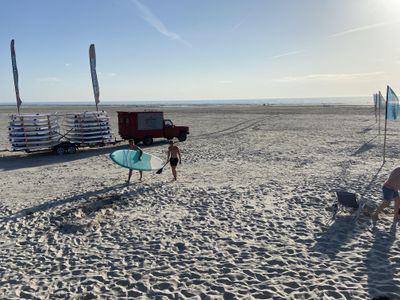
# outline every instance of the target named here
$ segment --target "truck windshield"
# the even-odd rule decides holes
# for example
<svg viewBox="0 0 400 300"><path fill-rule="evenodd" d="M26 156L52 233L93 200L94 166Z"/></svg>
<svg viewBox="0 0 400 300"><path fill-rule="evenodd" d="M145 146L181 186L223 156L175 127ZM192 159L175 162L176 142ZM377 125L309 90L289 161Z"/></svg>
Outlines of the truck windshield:
<svg viewBox="0 0 400 300"><path fill-rule="evenodd" d="M171 120L164 120L164 126L167 127L173 127L173 124Z"/></svg>

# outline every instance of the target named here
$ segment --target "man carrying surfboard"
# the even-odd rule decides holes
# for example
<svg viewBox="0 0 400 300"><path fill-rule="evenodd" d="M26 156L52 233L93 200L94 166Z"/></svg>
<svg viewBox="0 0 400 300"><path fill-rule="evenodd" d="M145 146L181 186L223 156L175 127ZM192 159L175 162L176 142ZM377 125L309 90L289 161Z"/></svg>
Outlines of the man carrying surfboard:
<svg viewBox="0 0 400 300"><path fill-rule="evenodd" d="M181 156L179 148L176 145L175 146L173 141L170 141L169 144L168 150L168 154L167 161L169 161L171 166L172 173L175 181L176 179L177 181L177 176L176 167L178 163L181 164Z"/></svg>
<svg viewBox="0 0 400 300"><path fill-rule="evenodd" d="M132 150L138 151L140 152L138 160L140 160L143 153L142 149L135 144L133 140L129 140L129 149ZM130 181L132 174L133 169L129 169L129 171L127 183L130 183ZM140 176L139 181L142 181L142 177L143 173L142 170L139 170L139 172Z"/></svg>

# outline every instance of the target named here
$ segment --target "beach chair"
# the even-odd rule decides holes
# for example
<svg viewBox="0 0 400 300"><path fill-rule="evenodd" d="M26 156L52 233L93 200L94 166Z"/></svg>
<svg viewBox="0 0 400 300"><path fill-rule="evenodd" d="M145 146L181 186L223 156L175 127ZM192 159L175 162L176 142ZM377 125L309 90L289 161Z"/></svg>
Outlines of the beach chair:
<svg viewBox="0 0 400 300"><path fill-rule="evenodd" d="M366 203L358 194L350 192L342 191L336 191L335 193L336 197L333 203L332 204L332 220L334 220L337 214L341 211L349 211L354 214L353 220L357 220L359 217L361 212L365 207Z"/></svg>

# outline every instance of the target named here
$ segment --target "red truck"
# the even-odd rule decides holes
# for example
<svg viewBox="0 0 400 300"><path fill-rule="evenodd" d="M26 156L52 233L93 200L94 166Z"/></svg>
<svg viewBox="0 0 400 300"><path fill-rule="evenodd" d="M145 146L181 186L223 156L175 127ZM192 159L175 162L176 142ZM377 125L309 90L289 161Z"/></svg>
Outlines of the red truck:
<svg viewBox="0 0 400 300"><path fill-rule="evenodd" d="M179 141L185 141L189 132L189 127L185 126L175 126L170 119L164 119L163 112L157 112L153 111L145 112L124 112L120 111L118 112L119 135L124 139L133 139L135 143L143 142L144 145L151 145L154 138L161 138L172 139L176 136Z"/></svg>

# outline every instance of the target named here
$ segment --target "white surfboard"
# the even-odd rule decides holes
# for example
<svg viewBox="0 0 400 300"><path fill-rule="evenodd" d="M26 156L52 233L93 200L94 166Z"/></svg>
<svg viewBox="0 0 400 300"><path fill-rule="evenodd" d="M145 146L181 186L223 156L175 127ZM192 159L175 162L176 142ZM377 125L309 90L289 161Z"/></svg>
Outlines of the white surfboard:
<svg viewBox="0 0 400 300"><path fill-rule="evenodd" d="M107 134L109 135L101 135L87 136L81 135L83 136L75 135L67 135L68 139L81 140L99 139L108 139L112 138L111 134Z"/></svg>
<svg viewBox="0 0 400 300"><path fill-rule="evenodd" d="M58 139L49 139L49 140L29 141L14 141L10 143L14 146L22 146L27 145L25 146L34 145L39 145L48 144L48 145L52 144L56 144L58 143Z"/></svg>
<svg viewBox="0 0 400 300"><path fill-rule="evenodd" d="M49 117L57 117L57 115L55 114L24 114L16 115L14 114L9 116L10 119L41 119Z"/></svg>
<svg viewBox="0 0 400 300"><path fill-rule="evenodd" d="M85 136L102 135L111 135L111 134L110 130L104 130L102 131L94 131L76 132L69 133L66 135L73 136Z"/></svg>
<svg viewBox="0 0 400 300"><path fill-rule="evenodd" d="M17 133L22 132L36 132L53 130L54 131L60 128L59 127L58 125L56 126L51 127L41 126L27 126L23 127L21 126L11 126L7 128L9 128L9 132Z"/></svg>
<svg viewBox="0 0 400 300"><path fill-rule="evenodd" d="M60 136L52 135L44 135L40 136L18 136L20 137L13 136L9 137L9 141L17 142L20 141L30 141L35 140L33 141L48 140L55 140L60 139Z"/></svg>

